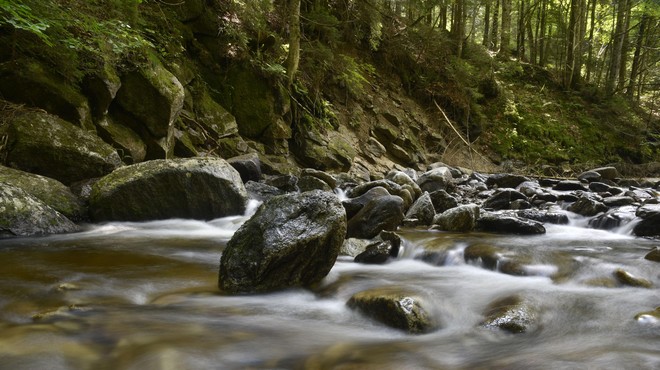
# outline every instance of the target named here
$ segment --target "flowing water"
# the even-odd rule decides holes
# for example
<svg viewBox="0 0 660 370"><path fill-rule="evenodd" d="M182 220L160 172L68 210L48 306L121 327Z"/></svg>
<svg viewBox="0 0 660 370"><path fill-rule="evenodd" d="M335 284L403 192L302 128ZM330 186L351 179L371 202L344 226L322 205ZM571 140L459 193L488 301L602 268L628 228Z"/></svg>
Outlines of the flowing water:
<svg viewBox="0 0 660 370"><path fill-rule="evenodd" d="M141 223L113 223L88 226L85 232L56 236L0 240L0 369L445 369L656 369L660 368L660 324L651 317L635 321L635 314L660 307L660 264L642 259L658 242L629 236L625 228L612 233L584 228L579 221L567 226L547 225L546 236L505 236L479 233L461 234L401 229L405 249L398 259L384 265L361 265L341 256L328 276L315 291L299 289L265 295L223 296L217 290L218 265L223 248L245 217L233 217L206 222L175 220ZM424 335L409 335L373 321L345 307L352 294L372 287L396 286L422 293L428 298L427 307L441 324L438 330ZM540 310L538 326L526 333L512 334L480 326L489 302L517 293L534 302ZM489 243L524 259L527 276L512 276L463 261L462 250L473 243ZM653 289L620 286L606 287L617 267L655 283ZM445 257L440 266L414 259L425 251L440 251Z"/></svg>

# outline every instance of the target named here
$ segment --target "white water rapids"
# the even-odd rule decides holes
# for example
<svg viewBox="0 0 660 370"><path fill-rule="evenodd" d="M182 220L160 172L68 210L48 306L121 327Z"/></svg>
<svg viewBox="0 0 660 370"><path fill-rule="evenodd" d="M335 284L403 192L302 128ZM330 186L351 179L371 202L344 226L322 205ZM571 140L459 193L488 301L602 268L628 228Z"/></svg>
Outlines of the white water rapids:
<svg viewBox="0 0 660 370"><path fill-rule="evenodd" d="M547 225L546 236L515 236L478 233L454 234L434 231L400 230L405 250L400 258L384 265L362 265L342 256L317 291L298 289L270 294L243 296L221 296L217 290L218 264L224 245L246 217L231 217L208 222L181 220L91 225L82 233L38 238L0 239L0 369L479 369L660 369L660 325L652 319L634 320L635 314L660 307L660 265L642 257L659 242L629 236L625 227L615 232L588 229L578 220L567 226ZM441 323L439 331L414 336L383 326L346 307L346 301L355 293L369 288L394 285L421 291L430 299L430 308ZM513 294L523 295L541 307L538 329L528 333L512 334L480 327L485 307L494 300ZM487 243L526 257L529 276L512 276L463 261L462 250L472 243ZM654 289L600 286L589 282L609 278L618 267L654 283ZM437 267L414 258L427 250L448 252L445 262ZM560 279L550 278L562 269L569 272Z"/></svg>

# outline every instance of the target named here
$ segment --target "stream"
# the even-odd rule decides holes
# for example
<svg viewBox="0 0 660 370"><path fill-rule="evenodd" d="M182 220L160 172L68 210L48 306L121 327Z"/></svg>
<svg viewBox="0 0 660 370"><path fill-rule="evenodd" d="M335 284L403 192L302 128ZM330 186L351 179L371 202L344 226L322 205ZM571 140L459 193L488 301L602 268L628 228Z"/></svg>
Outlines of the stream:
<svg viewBox="0 0 660 370"><path fill-rule="evenodd" d="M246 217L228 217L207 222L183 220L87 225L81 233L34 238L0 239L0 369L465 369L660 369L660 323L650 316L638 321L634 315L660 307L660 267L643 257L659 242L630 236L629 225L613 232L585 228L585 220L573 214L569 225L548 225L545 236L521 236L478 233L461 234L411 229L400 229L404 250L397 259L383 265L361 265L341 255L330 273L315 291L297 289L264 295L220 296L217 286L219 260L224 246ZM387 327L347 308L346 303L355 292L382 286L397 286L423 292L430 300L430 309L440 322L440 329L427 334L411 335ZM485 309L492 301L515 293L535 302L541 311L537 330L516 334L481 327ZM525 258L528 276L512 276L463 261L462 250L473 243L488 243ZM606 285L618 267L654 283L654 289ZM440 251L446 258L440 263L427 263L416 258L426 251Z"/></svg>

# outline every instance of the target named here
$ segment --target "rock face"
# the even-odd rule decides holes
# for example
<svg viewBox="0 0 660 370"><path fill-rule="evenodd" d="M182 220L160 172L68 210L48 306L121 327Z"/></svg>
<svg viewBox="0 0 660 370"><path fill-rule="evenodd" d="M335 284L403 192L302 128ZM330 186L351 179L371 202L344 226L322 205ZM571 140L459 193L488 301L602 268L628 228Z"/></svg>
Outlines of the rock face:
<svg viewBox="0 0 660 370"><path fill-rule="evenodd" d="M26 111L12 117L7 126L2 128L0 134L5 133L8 138L6 163L15 168L49 177L60 181L65 184L105 175L121 165L121 161L116 151L97 136L55 116L38 111Z"/></svg>
<svg viewBox="0 0 660 370"><path fill-rule="evenodd" d="M320 191L312 191L299 194L288 194L272 198L264 203L250 220L243 224L228 243L221 257L219 273L219 286L222 291L231 294L265 292L300 286L309 286L320 281L330 270L334 264L346 235L346 219L345 212L339 200L333 194Z"/></svg>
<svg viewBox="0 0 660 370"><path fill-rule="evenodd" d="M21 189L5 183L0 183L0 237L5 236L25 236L72 232L78 230L77 226L61 214L26 192Z"/></svg>
<svg viewBox="0 0 660 370"><path fill-rule="evenodd" d="M0 182L18 187L63 215L73 221L81 221L87 218L87 211L82 201L72 193L70 189L56 180L41 176L2 166L0 166Z"/></svg>
<svg viewBox="0 0 660 370"><path fill-rule="evenodd" d="M411 294L395 287L390 287L386 288L378 288L360 292L353 295L347 303L350 308L356 309L379 322L391 327L403 330L411 334L420 334L429 332L436 329L438 325L425 306L424 298L416 294Z"/></svg>
<svg viewBox="0 0 660 370"><path fill-rule="evenodd" d="M224 216L242 214L245 210L247 199L247 193L239 175L226 161L216 158L190 158L170 160L153 160L121 168L100 180L93 186L90 198L90 215L94 221L140 221L171 218L211 219Z"/></svg>

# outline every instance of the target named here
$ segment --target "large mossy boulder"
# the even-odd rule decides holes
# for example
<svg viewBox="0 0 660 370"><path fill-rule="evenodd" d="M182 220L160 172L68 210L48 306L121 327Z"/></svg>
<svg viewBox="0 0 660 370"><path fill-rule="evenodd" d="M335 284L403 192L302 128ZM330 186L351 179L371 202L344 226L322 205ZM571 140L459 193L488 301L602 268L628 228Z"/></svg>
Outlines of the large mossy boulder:
<svg viewBox="0 0 660 370"><path fill-rule="evenodd" d="M71 221L61 214L38 199L19 188L5 183L0 182L0 237L13 236L29 236L71 232L77 231L78 227Z"/></svg>
<svg viewBox="0 0 660 370"><path fill-rule="evenodd" d="M38 174L58 180L65 184L69 184L73 182L106 175L121 165L121 161L115 149L104 142L96 135L59 118L41 111L31 110L18 111L6 121L4 126L0 127L0 134L7 135L7 144L5 149L6 163L11 167Z"/></svg>
<svg viewBox="0 0 660 370"><path fill-rule="evenodd" d="M266 292L301 286L310 286L317 283L327 275L335 263L346 234L346 219L345 212L339 200L334 194L317 190L303 193L293 193L274 197L266 201L257 211L254 216L243 224L228 243L221 257L219 272L219 287L223 293L233 294Z"/></svg>
<svg viewBox="0 0 660 370"><path fill-rule="evenodd" d="M56 115L86 130L94 130L89 104L85 96L74 86L63 78L55 71L45 67L37 61L25 59L0 64L0 95L5 99L18 103L22 103L43 109L49 113Z"/></svg>
<svg viewBox="0 0 660 370"><path fill-rule="evenodd" d="M71 190L60 182L56 180L42 176L2 166L0 166L0 182L6 184L14 186L21 189L71 220L76 221L81 221L87 218L87 210L81 199L74 195Z"/></svg>
<svg viewBox="0 0 660 370"><path fill-rule="evenodd" d="M424 297L415 292L410 292L398 287L383 287L368 290L357 293L352 296L347 303L348 307L359 311L371 318L390 327L402 330L411 334L423 334L434 330L438 328L437 320L433 316Z"/></svg>
<svg viewBox="0 0 660 370"><path fill-rule="evenodd" d="M169 160L154 160L123 167L104 177L93 186L90 198L90 215L94 221L139 221L174 218L209 219L232 215L242 214L245 210L247 199L247 193L238 172L223 159L215 158L188 158Z"/></svg>

